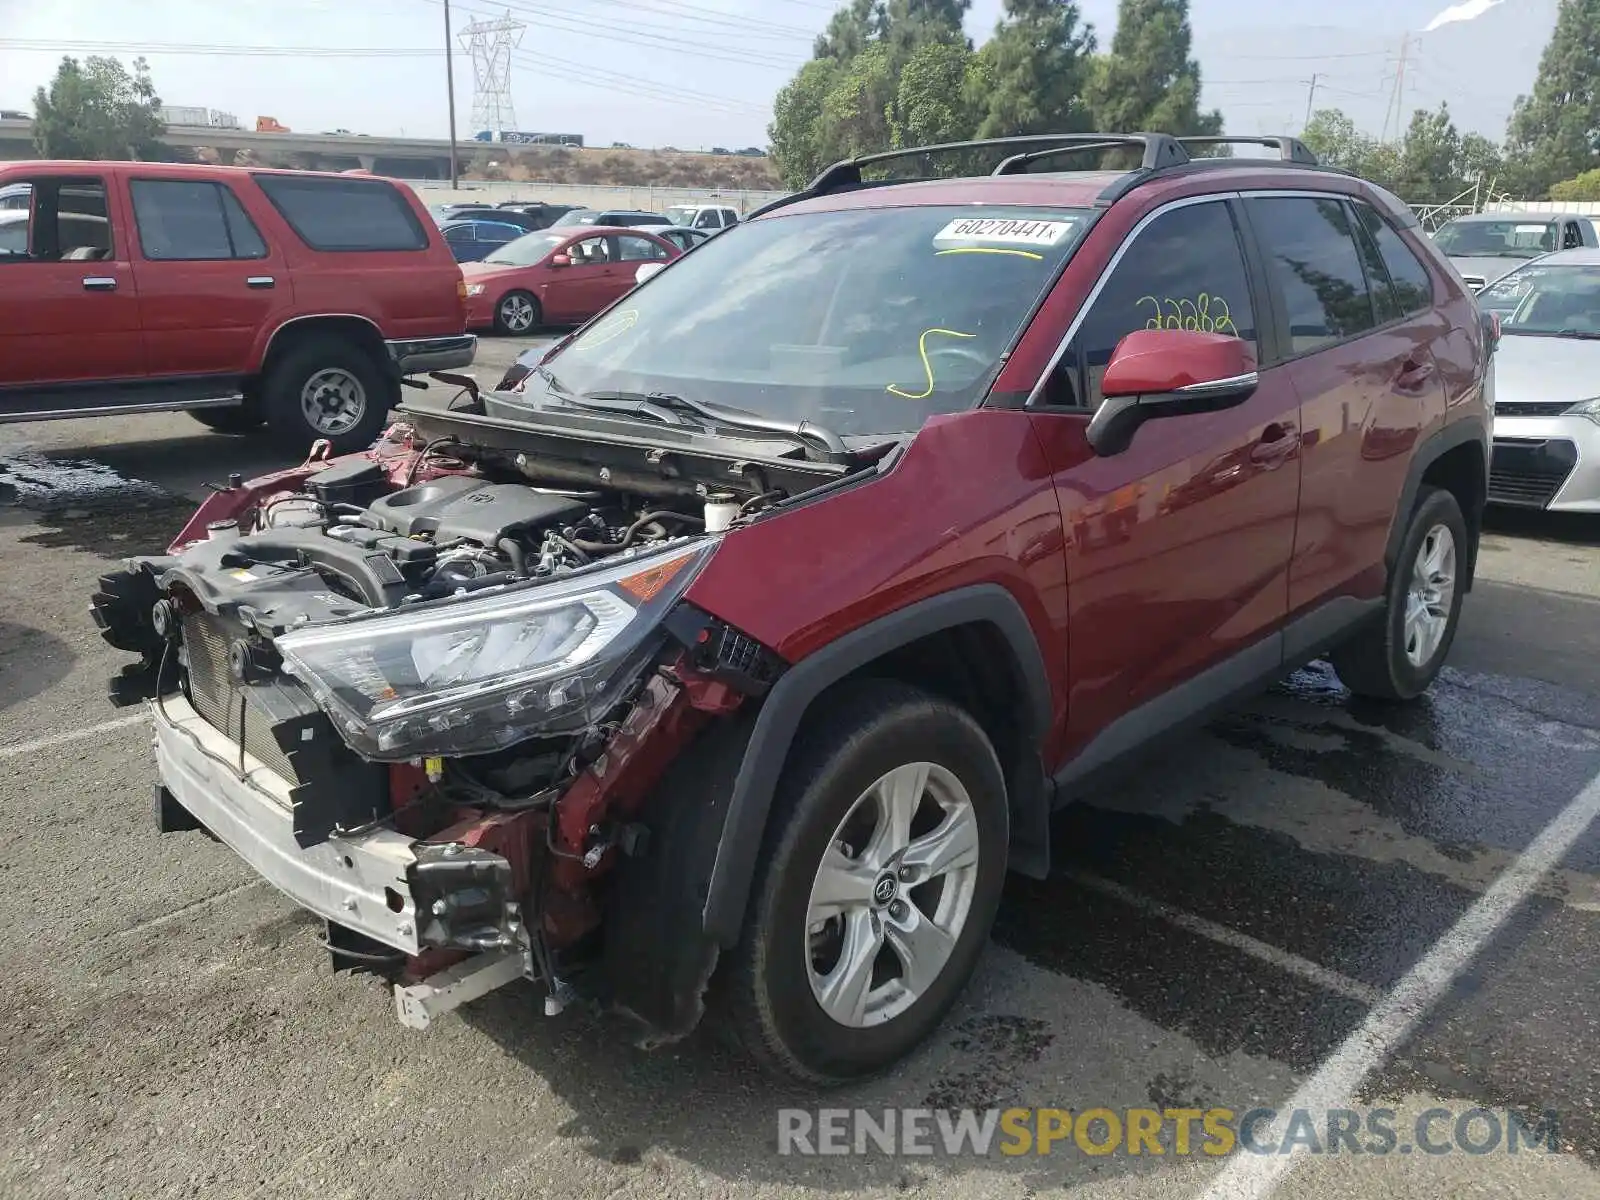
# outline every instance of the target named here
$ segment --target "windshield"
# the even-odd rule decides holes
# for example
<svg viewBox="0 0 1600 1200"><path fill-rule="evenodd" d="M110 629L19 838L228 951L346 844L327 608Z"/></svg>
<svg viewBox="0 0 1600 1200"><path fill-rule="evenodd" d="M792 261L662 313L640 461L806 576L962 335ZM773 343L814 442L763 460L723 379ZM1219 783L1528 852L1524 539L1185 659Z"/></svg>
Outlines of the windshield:
<svg viewBox="0 0 1600 1200"><path fill-rule="evenodd" d="M1477 295L1481 308L1499 315L1503 334L1539 335L1600 336L1600 265L1540 263L1520 268Z"/></svg>
<svg viewBox="0 0 1600 1200"><path fill-rule="evenodd" d="M681 206L671 206L665 209L665 214L673 225L690 226L699 210L693 206L679 205Z"/></svg>
<svg viewBox="0 0 1600 1200"><path fill-rule="evenodd" d="M599 214L593 210L575 209L561 215L552 225L567 226L585 224L594 224L598 218Z"/></svg>
<svg viewBox="0 0 1600 1200"><path fill-rule="evenodd" d="M1454 257L1530 257L1555 250L1557 246L1555 224L1521 219L1499 220L1464 220L1447 223L1434 236L1435 243L1446 255Z"/></svg>
<svg viewBox="0 0 1600 1200"><path fill-rule="evenodd" d="M557 246L563 243L570 235L539 232L521 236L497 248L493 254L484 259L484 263L520 266L538 265Z"/></svg>
<svg viewBox="0 0 1600 1200"><path fill-rule="evenodd" d="M1000 208L988 205L851 210L775 217L741 225L705 244L631 294L550 361L545 386L581 395L598 392L666 392L787 421L811 420L845 436L913 432L931 415L970 408L981 397L1028 316L1088 226L1091 209Z"/></svg>

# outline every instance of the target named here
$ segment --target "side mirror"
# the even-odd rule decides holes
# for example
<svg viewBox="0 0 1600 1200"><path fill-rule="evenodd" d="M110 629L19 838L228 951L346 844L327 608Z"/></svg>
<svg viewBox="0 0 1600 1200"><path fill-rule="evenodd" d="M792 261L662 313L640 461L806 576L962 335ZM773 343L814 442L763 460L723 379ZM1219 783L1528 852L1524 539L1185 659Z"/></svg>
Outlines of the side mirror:
<svg viewBox="0 0 1600 1200"><path fill-rule="evenodd" d="M573 261L570 256L564 253L559 253L552 256L549 262L550 266L556 268L563 268L571 266Z"/></svg>
<svg viewBox="0 0 1600 1200"><path fill-rule="evenodd" d="M1147 420L1217 411L1241 404L1253 394L1259 383L1254 355L1247 343L1237 337L1196 331L1145 329L1129 333L1117 344L1100 385L1104 399L1086 429L1086 438L1098 456L1112 456L1127 450L1138 427Z"/></svg>
<svg viewBox="0 0 1600 1200"><path fill-rule="evenodd" d="M646 281L664 269L665 264L652 262L643 264L637 268L635 275L635 282L636 286Z"/></svg>

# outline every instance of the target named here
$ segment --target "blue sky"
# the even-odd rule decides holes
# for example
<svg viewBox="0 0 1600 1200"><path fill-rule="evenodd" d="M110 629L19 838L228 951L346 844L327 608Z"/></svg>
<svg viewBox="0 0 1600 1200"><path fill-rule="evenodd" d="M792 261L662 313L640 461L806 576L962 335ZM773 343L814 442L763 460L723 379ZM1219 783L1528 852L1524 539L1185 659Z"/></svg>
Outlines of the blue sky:
<svg viewBox="0 0 1600 1200"><path fill-rule="evenodd" d="M0 107L28 108L34 87L48 79L60 54L115 53L126 59L143 47L165 102L233 111L247 124L267 114L298 130L346 129L378 135L443 136L446 130L442 0L115 0L0 0ZM835 5L814 0L451 0L456 26L507 12L526 22L511 78L517 124L521 129L581 133L593 144L675 145L684 148L764 146L772 95L802 62ZM1193 0L1192 18L1208 104L1223 108L1231 132L1299 131L1313 72L1320 78L1316 106L1340 106L1373 134L1383 127L1404 34L1421 28L1450 0L1348 0L1337 6L1305 0ZM1410 42L1404 109L1448 101L1462 126L1499 138L1514 96L1529 89L1559 0L1508 0L1474 22L1448 26ZM471 61L460 52L455 59L458 133L470 136L473 83ZM1083 10L1106 46L1113 31L1116 0L1083 0ZM977 42L986 39L1000 13L1000 0L975 0L968 30ZM273 53L178 53L183 46L263 48ZM385 56L334 57L326 50L390 50Z"/></svg>

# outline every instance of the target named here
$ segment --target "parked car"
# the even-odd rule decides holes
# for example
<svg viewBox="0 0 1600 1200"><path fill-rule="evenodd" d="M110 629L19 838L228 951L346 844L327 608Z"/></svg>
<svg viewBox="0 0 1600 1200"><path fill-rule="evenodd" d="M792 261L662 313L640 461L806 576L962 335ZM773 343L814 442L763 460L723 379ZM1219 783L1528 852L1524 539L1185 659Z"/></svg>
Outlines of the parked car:
<svg viewBox="0 0 1600 1200"><path fill-rule="evenodd" d="M1454 218L1434 233L1433 242L1447 256L1469 286L1476 292L1532 258L1558 250L1599 246L1594 225L1580 214L1513 213L1481 213Z"/></svg>
<svg viewBox="0 0 1600 1200"><path fill-rule="evenodd" d="M510 242L527 235L528 230L506 221L466 219L447 223L440 227L456 262L476 262Z"/></svg>
<svg viewBox="0 0 1600 1200"><path fill-rule="evenodd" d="M123 702L153 693L160 828L204 828L323 920L336 965L374 965L392 978L401 1021L422 1028L462 1001L523 977L543 985L550 1013L585 988L672 1040L710 1016L771 1069L817 1083L856 1078L891 1064L934 1032L979 962L1007 872L1047 874L1050 813L1170 732L1324 654L1353 693L1393 704L1421 695L1444 664L1473 575L1488 472L1493 327L1401 201L1280 139L1284 160L1198 158L1166 134L997 141L995 175L859 188L864 170L925 162L927 147L842 163L676 262L555 347L452 408L405 404L391 436L370 452L273 476L209 497L169 549L101 579L94 610L111 644L143 656L115 685ZM1028 165L1090 139L1139 157L1133 170L1027 174ZM1038 909L1029 920L1069 922L1078 914Z"/></svg>
<svg viewBox="0 0 1600 1200"><path fill-rule="evenodd" d="M677 226L651 227L651 232L671 242L681 250L686 252L705 242L712 235L708 230Z"/></svg>
<svg viewBox="0 0 1600 1200"><path fill-rule="evenodd" d="M1491 503L1551 510L1600 513L1600 249L1559 251L1522 266L1478 294L1479 305L1497 318L1505 338L1498 353L1489 499Z"/></svg>
<svg viewBox="0 0 1600 1200"><path fill-rule="evenodd" d="M441 226L465 220L493 221L516 225L524 233L546 228L554 219L554 215L538 211L482 205L443 205L429 209L436 222Z"/></svg>
<svg viewBox="0 0 1600 1200"><path fill-rule="evenodd" d="M619 227L554 228L526 236L497 249L480 262L463 266L468 298L468 329L490 328L507 335L522 335L544 324L568 324L586 320L633 287L636 268L642 264L667 261L681 253L674 244L646 229Z"/></svg>
<svg viewBox="0 0 1600 1200"><path fill-rule="evenodd" d="M403 376L471 363L476 340L465 332L465 287L444 240L409 188L377 177L140 162L21 162L0 164L0 187L24 182L33 189L25 253L0 256L0 422L183 409L214 430L243 431L260 426L300 453L321 437L343 451L368 446L384 425Z"/></svg>
<svg viewBox="0 0 1600 1200"><path fill-rule="evenodd" d="M609 210L575 209L561 215L552 224L551 228L581 225L616 227L651 226L657 225L666 226L674 223L666 217L655 213L631 210Z"/></svg>
<svg viewBox="0 0 1600 1200"><path fill-rule="evenodd" d="M0 186L0 211L14 211L21 210L25 211L30 208L32 192L31 186L25 183Z"/></svg>
<svg viewBox="0 0 1600 1200"><path fill-rule="evenodd" d="M708 204L704 205L686 205L670 206L665 213L676 225L714 233L736 225L740 219L736 209L728 206Z"/></svg>

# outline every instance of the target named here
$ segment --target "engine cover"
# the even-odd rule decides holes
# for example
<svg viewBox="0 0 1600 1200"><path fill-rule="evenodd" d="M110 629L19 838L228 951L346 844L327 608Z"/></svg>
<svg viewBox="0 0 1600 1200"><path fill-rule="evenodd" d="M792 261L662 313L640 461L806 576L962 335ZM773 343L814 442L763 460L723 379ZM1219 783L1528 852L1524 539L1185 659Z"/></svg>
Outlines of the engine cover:
<svg viewBox="0 0 1600 1200"><path fill-rule="evenodd" d="M521 484L495 484L461 476L447 476L381 497L368 508L370 519L384 528L408 538L426 534L439 544L465 539L487 547L494 547L502 538L531 529L569 524L586 515L587 507L581 499L539 492Z"/></svg>

